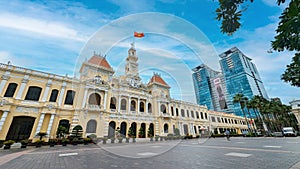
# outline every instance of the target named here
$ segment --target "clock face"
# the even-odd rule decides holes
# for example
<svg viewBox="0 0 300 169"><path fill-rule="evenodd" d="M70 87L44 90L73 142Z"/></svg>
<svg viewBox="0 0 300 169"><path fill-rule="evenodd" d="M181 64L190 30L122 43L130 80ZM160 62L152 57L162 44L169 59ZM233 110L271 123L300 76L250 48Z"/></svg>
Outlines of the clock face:
<svg viewBox="0 0 300 169"><path fill-rule="evenodd" d="M134 87L138 87L138 81L134 80L136 79L131 79L130 81L130 85Z"/></svg>

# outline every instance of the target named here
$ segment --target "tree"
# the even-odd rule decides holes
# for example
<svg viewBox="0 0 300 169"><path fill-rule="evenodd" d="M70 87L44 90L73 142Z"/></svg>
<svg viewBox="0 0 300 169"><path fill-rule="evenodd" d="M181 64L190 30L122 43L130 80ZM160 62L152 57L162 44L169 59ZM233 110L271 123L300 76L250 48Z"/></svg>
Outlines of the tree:
<svg viewBox="0 0 300 169"><path fill-rule="evenodd" d="M300 73L298 73L300 69L300 29L300 0L291 0L291 1L279 18L280 20L278 27L276 30L277 35L275 36L275 40L271 41L272 45L272 49L279 52L286 50L291 51L295 51L296 53L292 60L291 64L287 65L287 68L281 77L281 80L291 84L293 86L300 87ZM246 0L219 0L219 8L216 9L216 13L217 15L216 19L222 22L221 27L221 32L231 35L240 28L241 25L240 20L243 12L247 9L247 4L245 8ZM285 0L277 0L277 4L285 3ZM255 0L249 0L251 3Z"/></svg>
<svg viewBox="0 0 300 169"><path fill-rule="evenodd" d="M59 138L65 137L65 134L68 134L68 132L67 128L63 126L59 126L57 129L56 135L58 139Z"/></svg>
<svg viewBox="0 0 300 169"><path fill-rule="evenodd" d="M236 94L233 98L233 102L235 103L239 103L240 106L244 116L246 122L249 130L250 130L249 125L249 123L245 112L244 109L246 105L246 100L249 98L245 97L244 96L244 95L240 93Z"/></svg>

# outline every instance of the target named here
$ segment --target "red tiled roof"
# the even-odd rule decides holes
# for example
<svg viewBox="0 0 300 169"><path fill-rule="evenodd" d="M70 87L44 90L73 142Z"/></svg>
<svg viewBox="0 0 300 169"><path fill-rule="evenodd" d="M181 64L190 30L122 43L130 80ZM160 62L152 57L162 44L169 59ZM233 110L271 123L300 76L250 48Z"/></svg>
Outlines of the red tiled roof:
<svg viewBox="0 0 300 169"><path fill-rule="evenodd" d="M150 80L149 84L154 83L155 83L168 87L170 86L159 76L160 75L154 74Z"/></svg>
<svg viewBox="0 0 300 169"><path fill-rule="evenodd" d="M95 65L103 67L108 69L112 69L110 65L104 57L100 56L97 56L95 55L89 59L88 62L88 63L95 64Z"/></svg>

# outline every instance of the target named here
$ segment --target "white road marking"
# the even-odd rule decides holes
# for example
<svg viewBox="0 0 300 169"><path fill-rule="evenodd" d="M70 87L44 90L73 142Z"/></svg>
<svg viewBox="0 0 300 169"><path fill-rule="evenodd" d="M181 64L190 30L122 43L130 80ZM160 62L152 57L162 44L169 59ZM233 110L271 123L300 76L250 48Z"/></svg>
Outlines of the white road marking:
<svg viewBox="0 0 300 169"><path fill-rule="evenodd" d="M144 156L150 156L157 155L157 153L149 152L144 152L140 153L137 153L137 155Z"/></svg>
<svg viewBox="0 0 300 169"><path fill-rule="evenodd" d="M241 144L245 144L247 142L237 142L235 143Z"/></svg>
<svg viewBox="0 0 300 169"><path fill-rule="evenodd" d="M230 156L241 157L245 158L251 156L252 154L239 153L231 152L232 153L228 153L224 155Z"/></svg>
<svg viewBox="0 0 300 169"><path fill-rule="evenodd" d="M162 146L152 146L152 148L160 148Z"/></svg>
<svg viewBox="0 0 300 169"><path fill-rule="evenodd" d="M59 154L59 157L67 156L78 155L78 153L68 153L64 154Z"/></svg>
<svg viewBox="0 0 300 169"><path fill-rule="evenodd" d="M300 142L288 142L286 143L295 144Z"/></svg>
<svg viewBox="0 0 300 169"><path fill-rule="evenodd" d="M281 148L283 146L275 146L267 145L262 147L271 148Z"/></svg>

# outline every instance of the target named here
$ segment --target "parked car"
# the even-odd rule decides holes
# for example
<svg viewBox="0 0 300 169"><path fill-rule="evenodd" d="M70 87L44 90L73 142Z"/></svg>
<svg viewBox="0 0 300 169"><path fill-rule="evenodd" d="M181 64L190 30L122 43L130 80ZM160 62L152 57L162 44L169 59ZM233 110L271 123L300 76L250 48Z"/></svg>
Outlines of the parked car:
<svg viewBox="0 0 300 169"><path fill-rule="evenodd" d="M297 135L297 131L294 131L296 130L292 127L283 127L282 132L284 136L292 136L296 137Z"/></svg>

